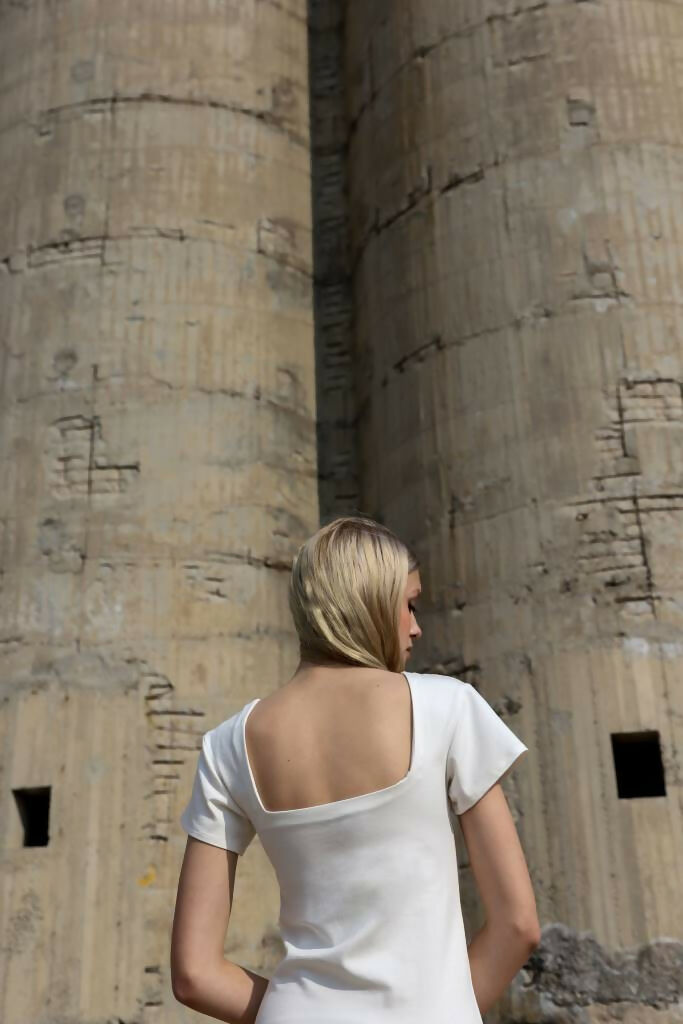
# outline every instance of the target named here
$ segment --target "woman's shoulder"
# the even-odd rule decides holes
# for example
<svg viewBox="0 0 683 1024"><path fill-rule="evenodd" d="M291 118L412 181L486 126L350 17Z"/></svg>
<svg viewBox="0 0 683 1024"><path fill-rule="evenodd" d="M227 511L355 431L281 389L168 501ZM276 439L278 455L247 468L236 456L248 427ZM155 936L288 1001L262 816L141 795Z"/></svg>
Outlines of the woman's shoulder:
<svg viewBox="0 0 683 1024"><path fill-rule="evenodd" d="M410 670L406 673L414 677L415 683L421 687L423 691L432 693L436 699L441 698L455 700L471 685L464 680L456 676L435 672L411 672Z"/></svg>
<svg viewBox="0 0 683 1024"><path fill-rule="evenodd" d="M210 728L204 733L204 739L208 744L212 752L223 760L235 758L239 752L240 734L244 718L251 706L259 701L259 697L252 699Z"/></svg>

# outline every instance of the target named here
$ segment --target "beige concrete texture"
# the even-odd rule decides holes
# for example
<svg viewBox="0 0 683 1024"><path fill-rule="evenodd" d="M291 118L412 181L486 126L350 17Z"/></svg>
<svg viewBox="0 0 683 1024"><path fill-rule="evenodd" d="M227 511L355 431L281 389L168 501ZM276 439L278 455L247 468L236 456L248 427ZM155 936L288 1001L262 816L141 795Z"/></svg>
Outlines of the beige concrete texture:
<svg viewBox="0 0 683 1024"><path fill-rule="evenodd" d="M36 2L0 4L0 701L1 800L0 1019L6 1024L108 1020L148 1022L190 1017L171 995L169 968L170 927L185 836L177 821L191 788L201 736L257 694L266 695L294 670L298 653L286 597L291 558L319 522L316 471L306 4L199 0L188 3ZM265 972L282 955L275 929L279 901L274 877L257 837L240 863L227 954ZM51 835L47 847L27 847L13 790L51 786Z"/></svg>
<svg viewBox="0 0 683 1024"><path fill-rule="evenodd" d="M683 119L683 5L652 0L388 2L347 6L346 65L348 91L351 253L359 412L359 482L365 508L410 540L420 556L429 609L423 616L422 667L471 680L533 751L524 769L504 782L533 875L541 924L570 930L548 934L522 1005L508 999L499 1011L510 1020L584 1019L581 1014L620 1016L622 998L669 1020L680 1010L683 795L680 753L683 716L683 316ZM618 795L611 734L657 731L667 792L626 800ZM638 980L619 958L639 949Z"/></svg>

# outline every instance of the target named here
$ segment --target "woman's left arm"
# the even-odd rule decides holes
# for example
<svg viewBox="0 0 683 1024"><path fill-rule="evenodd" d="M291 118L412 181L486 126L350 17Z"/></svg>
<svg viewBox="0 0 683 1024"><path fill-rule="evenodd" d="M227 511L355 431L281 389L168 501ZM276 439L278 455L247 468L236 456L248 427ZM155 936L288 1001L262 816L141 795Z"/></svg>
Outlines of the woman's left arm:
<svg viewBox="0 0 683 1024"><path fill-rule="evenodd" d="M189 835L180 874L171 939L171 975L173 994L178 1001L199 1012L230 1024L253 1024L269 982L263 977L226 959L224 955L224 943L231 912L238 856L236 852L206 843Z"/></svg>

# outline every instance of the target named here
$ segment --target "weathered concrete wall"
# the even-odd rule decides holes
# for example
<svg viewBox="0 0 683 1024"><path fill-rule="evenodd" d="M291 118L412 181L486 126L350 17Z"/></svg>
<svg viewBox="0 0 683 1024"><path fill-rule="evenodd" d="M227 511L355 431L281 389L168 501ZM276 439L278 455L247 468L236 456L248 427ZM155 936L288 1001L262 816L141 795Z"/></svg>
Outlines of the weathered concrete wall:
<svg viewBox="0 0 683 1024"><path fill-rule="evenodd" d="M473 682L529 744L534 756L505 783L534 878L541 923L548 928L527 979L500 1006L501 1015L513 1020L674 1019L681 965L680 892L683 828L680 751L683 655L683 363L681 190L683 6L654 0L474 0L455 3L381 0L348 4L346 52L350 126L349 157L354 317L359 358L360 476L364 508L398 530L418 551L431 610L422 613L425 640L416 669L452 672ZM611 733L658 731L666 795L621 800L618 794ZM463 884L473 924L476 910L463 855ZM634 746L635 774L645 772Z"/></svg>
<svg viewBox="0 0 683 1024"><path fill-rule="evenodd" d="M253 697L278 686L296 666L297 650L286 599L289 566L297 546L318 526L311 267L309 116L305 1L196 0L188 5L29 0L0 4L0 460L0 749L2 753L0 934L0 1019L7 1022L179 1019L185 1012L171 997L168 960L173 901L185 839L177 819L188 797L201 734ZM228 952L237 960L265 972L282 954L274 933L279 904L274 876L256 838L240 864ZM49 846L22 849L22 829L12 789L52 786Z"/></svg>

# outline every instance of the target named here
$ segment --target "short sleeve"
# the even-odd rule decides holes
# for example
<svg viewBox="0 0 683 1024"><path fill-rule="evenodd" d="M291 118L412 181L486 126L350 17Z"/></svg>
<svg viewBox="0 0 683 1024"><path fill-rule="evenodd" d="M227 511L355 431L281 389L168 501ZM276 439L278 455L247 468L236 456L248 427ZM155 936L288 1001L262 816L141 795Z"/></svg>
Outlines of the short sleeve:
<svg viewBox="0 0 683 1024"><path fill-rule="evenodd" d="M479 692L470 683L462 683L464 688L459 700L456 716L447 756L447 791L453 809L458 816L471 808L491 787L503 777L517 759L528 750L527 746L516 736Z"/></svg>
<svg viewBox="0 0 683 1024"><path fill-rule="evenodd" d="M211 743L211 731L203 735L190 801L179 819L183 829L190 835L212 845L241 854L245 851L255 834L255 828L232 796L224 778L217 768Z"/></svg>

